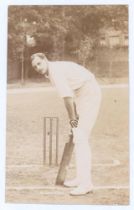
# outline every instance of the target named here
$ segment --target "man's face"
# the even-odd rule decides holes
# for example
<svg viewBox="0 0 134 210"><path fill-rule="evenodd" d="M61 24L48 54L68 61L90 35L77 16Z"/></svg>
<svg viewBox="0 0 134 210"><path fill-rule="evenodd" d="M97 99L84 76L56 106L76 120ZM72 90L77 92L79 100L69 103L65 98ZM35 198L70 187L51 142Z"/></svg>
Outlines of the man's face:
<svg viewBox="0 0 134 210"><path fill-rule="evenodd" d="M36 71L41 74L45 74L47 72L48 66L46 60L41 58L37 56L37 58L36 56L32 62L32 66L35 70Z"/></svg>

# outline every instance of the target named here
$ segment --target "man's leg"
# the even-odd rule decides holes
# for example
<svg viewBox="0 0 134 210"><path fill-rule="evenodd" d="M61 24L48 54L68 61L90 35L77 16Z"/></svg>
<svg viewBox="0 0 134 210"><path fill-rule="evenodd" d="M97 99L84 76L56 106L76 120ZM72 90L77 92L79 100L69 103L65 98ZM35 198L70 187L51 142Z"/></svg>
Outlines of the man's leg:
<svg viewBox="0 0 134 210"><path fill-rule="evenodd" d="M75 129L74 132L75 154L76 163L77 175L78 185L82 185L84 187L88 186L86 187L90 188L92 186L91 169L91 150L89 141L89 137L82 129L78 128L79 129Z"/></svg>
<svg viewBox="0 0 134 210"><path fill-rule="evenodd" d="M77 179L79 183L77 188L73 191L70 193L73 195L85 194L86 192L90 191L92 187L91 168L91 154L90 141L90 137L91 131L95 123L98 113L100 105L100 100L101 98L100 91L96 83L86 85L81 92L80 92L76 102L77 107L79 115L79 122L78 127L73 129L75 148L76 163L77 175Z"/></svg>

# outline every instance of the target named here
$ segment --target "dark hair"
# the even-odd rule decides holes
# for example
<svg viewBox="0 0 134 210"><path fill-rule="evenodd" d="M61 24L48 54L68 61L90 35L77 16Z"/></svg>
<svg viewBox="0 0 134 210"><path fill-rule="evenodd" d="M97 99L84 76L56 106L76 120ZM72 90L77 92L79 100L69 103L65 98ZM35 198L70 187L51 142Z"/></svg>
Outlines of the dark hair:
<svg viewBox="0 0 134 210"><path fill-rule="evenodd" d="M44 53L36 53L32 55L31 56L31 61L32 61L37 57L41 58L42 59L46 59L46 57Z"/></svg>

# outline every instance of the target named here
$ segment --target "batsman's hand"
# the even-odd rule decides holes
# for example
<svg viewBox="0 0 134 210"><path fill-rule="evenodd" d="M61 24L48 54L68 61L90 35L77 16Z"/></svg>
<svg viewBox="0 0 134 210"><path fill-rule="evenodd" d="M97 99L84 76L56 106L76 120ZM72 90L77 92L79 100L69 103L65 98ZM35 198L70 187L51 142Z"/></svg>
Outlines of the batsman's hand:
<svg viewBox="0 0 134 210"><path fill-rule="evenodd" d="M72 128L76 128L78 125L78 119L72 119L71 121L70 119L70 124Z"/></svg>

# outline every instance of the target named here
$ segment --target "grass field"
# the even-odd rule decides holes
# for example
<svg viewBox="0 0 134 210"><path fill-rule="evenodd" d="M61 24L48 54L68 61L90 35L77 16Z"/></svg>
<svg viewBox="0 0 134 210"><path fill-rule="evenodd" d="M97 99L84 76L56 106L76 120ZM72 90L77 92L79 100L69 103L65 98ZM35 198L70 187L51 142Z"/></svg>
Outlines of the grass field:
<svg viewBox="0 0 134 210"><path fill-rule="evenodd" d="M54 166L43 165L43 116L58 116L60 120L59 151L59 163L62 155L64 145L68 138L69 129L67 115L63 102L52 88L48 87L10 89L7 92L7 131L6 154L6 203L41 203L45 204L49 203L54 204L86 204L129 205L129 157L128 118L128 86L112 86L110 87L108 86L102 87L102 93L103 95L101 109L95 126L93 130L91 139L92 153L92 162L93 164L92 171L94 186L94 192L85 196L74 197L69 195L69 189L67 188L55 186L55 181L58 169L58 167ZM68 177L72 177L75 173L74 160L73 156L68 173Z"/></svg>

